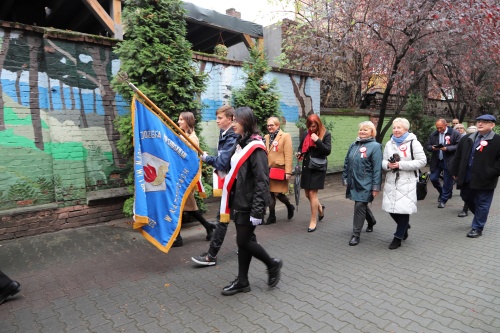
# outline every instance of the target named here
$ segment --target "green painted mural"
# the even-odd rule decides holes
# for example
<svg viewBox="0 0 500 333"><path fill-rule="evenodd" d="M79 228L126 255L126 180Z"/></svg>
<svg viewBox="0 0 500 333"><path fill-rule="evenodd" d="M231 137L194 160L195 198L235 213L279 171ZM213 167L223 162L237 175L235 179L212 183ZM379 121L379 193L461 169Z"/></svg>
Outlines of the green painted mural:
<svg viewBox="0 0 500 333"><path fill-rule="evenodd" d="M80 35L75 42L74 35L65 36L59 32L53 35L42 29L15 30L4 26L0 32L0 210L24 206L55 202L62 206L86 203L87 192L124 186L121 174L123 162L117 152L115 143L118 135L112 123L116 116L128 112L126 103L111 90L110 80L119 68L119 62L112 52L113 40L97 38L89 42L85 36Z"/></svg>

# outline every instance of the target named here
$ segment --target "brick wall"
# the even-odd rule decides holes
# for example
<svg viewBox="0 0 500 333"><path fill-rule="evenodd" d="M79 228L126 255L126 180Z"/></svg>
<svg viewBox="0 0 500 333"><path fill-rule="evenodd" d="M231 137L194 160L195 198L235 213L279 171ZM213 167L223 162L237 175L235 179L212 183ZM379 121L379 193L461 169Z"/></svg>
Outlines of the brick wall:
<svg viewBox="0 0 500 333"><path fill-rule="evenodd" d="M22 209L8 210L0 212L0 241L15 238L29 236L71 228L91 225L110 221L124 217L122 212L123 200L118 198L109 200L104 203L91 206L85 205L80 205L58 208L53 205L44 205L36 207L36 209L24 211Z"/></svg>

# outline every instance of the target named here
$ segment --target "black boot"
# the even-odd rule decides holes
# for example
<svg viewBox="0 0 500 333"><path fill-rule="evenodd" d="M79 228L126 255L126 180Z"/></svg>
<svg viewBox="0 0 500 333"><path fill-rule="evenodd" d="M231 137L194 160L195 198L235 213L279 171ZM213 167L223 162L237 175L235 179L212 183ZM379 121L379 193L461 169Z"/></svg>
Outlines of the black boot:
<svg viewBox="0 0 500 333"><path fill-rule="evenodd" d="M175 240L172 245L172 247L179 247L183 246L183 240L181 236L180 237L180 233Z"/></svg>
<svg viewBox="0 0 500 333"><path fill-rule="evenodd" d="M275 223L276 223L276 216L273 214L269 216L267 220L264 224L265 225L269 225Z"/></svg>
<svg viewBox="0 0 500 333"><path fill-rule="evenodd" d="M273 259L274 265L273 267L268 269L268 285L271 287L275 287L278 283L280 279L280 273L283 263L283 261L279 259L275 258Z"/></svg>
<svg viewBox="0 0 500 333"><path fill-rule="evenodd" d="M233 295L240 292L247 292L251 291L251 289L248 281L244 282L240 282L239 279L235 279L237 280L231 282L229 285L224 287L222 293L222 295L227 296Z"/></svg>
<svg viewBox="0 0 500 333"><path fill-rule="evenodd" d="M292 219L294 215L294 213L295 207L293 205L289 204L288 206L287 204L287 210L288 214L287 216L288 220Z"/></svg>
<svg viewBox="0 0 500 333"><path fill-rule="evenodd" d="M401 239L394 237L393 240L389 246L389 249L396 249L400 247L401 245Z"/></svg>
<svg viewBox="0 0 500 333"><path fill-rule="evenodd" d="M287 209L287 214L288 212L287 219L289 220L293 218L294 214L295 207L291 204L286 195L282 193L280 193L276 195L276 198L286 205Z"/></svg>

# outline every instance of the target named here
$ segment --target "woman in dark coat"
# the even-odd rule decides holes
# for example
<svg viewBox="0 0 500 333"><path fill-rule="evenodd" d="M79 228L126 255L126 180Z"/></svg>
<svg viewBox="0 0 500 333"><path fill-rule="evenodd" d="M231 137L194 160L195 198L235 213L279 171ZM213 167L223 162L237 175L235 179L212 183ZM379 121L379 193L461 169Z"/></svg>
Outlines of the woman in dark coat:
<svg viewBox="0 0 500 333"><path fill-rule="evenodd" d="M250 291L250 287L248 279L248 270L253 257L257 258L267 266L268 272L268 285L273 288L279 282L282 263L281 259L271 258L262 246L253 240L254 231L257 225L261 224L266 207L270 201L269 172L266 148L259 133L259 129L257 125L257 120L252 110L248 107L239 107L235 112L233 127L235 133L242 136L238 141L231 159L231 169L225 178L221 201L221 211L220 218L221 222L228 222L231 215L236 227L236 239L238 247L238 277L227 286L223 288L222 294L227 296Z"/></svg>
<svg viewBox="0 0 500 333"><path fill-rule="evenodd" d="M327 131L318 115L313 114L308 116L306 123L308 131L301 143L299 147L298 158L303 160L301 179L301 188L305 190L305 194L310 203L311 214L308 232L315 232L317 223L316 215L318 212L318 219L323 220L325 207L320 203L317 193L319 189L323 189L326 175L326 165L324 170L311 169L309 165L311 157L313 157L326 160L327 156L331 154L331 134Z"/></svg>
<svg viewBox="0 0 500 333"><path fill-rule="evenodd" d="M352 246L358 245L360 239L360 235L365 219L368 221L367 232L372 232L376 222L368 205L379 193L381 189L382 171L381 165L382 159L382 145L375 141L376 133L375 125L370 121L364 121L359 124L358 136L355 142L351 144L345 159L342 177L343 185L347 186L346 191L346 198L355 201L353 220L353 233L349 245Z"/></svg>

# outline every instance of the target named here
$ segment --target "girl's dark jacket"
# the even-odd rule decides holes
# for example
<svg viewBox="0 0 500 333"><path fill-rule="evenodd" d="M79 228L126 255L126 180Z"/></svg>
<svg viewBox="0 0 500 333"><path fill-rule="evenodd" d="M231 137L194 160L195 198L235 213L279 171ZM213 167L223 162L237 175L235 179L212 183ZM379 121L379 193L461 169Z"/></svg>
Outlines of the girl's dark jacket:
<svg viewBox="0 0 500 333"><path fill-rule="evenodd" d="M251 216L258 219L264 219L266 207L270 204L269 171L267 154L264 149L257 148L253 152L241 166L238 171L236 182L232 186L229 198L229 204L235 223L242 224L251 224L249 217ZM262 140L261 136L251 136L253 137L242 138L238 144L243 148L253 140Z"/></svg>
<svg viewBox="0 0 500 333"><path fill-rule="evenodd" d="M482 140L487 141L487 145L483 147L482 151L475 150L471 173L470 188L475 189L495 189L500 175L500 136L492 131ZM460 141L453 160L451 168L451 176L458 176L457 183L457 188L461 188L464 184L468 166L469 159L473 145L477 137L480 133L476 132L464 136Z"/></svg>

